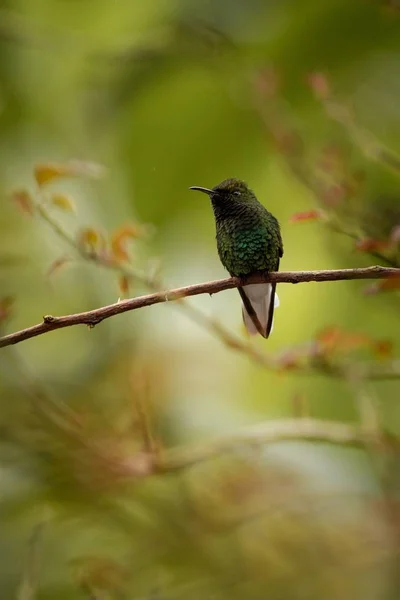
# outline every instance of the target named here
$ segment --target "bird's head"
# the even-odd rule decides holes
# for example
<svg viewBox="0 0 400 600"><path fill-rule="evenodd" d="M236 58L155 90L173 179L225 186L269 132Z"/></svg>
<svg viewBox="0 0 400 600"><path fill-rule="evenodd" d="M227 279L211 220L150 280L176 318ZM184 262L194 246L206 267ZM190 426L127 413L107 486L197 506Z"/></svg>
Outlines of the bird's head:
<svg viewBox="0 0 400 600"><path fill-rule="evenodd" d="M227 207L229 206L249 204L257 200L254 193L243 180L232 178L223 181L213 188L212 189L198 186L193 186L188 189L203 192L209 196L214 206L222 206Z"/></svg>

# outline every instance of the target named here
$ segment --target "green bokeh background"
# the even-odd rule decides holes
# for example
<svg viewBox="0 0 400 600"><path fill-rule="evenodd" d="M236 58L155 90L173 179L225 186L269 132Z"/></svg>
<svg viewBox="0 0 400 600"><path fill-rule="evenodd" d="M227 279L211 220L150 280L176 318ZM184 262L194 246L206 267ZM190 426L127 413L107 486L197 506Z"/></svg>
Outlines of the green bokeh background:
<svg viewBox="0 0 400 600"><path fill-rule="evenodd" d="M259 68L273 64L283 82L281 101L300 132L310 161L326 142L348 147L352 164L366 173L365 204L378 211L385 196L398 208L399 179L351 145L346 129L328 119L306 81L311 72L324 71L340 101L352 108L360 126L396 152L400 152L400 14L395 2L366 0L204 1L9 0L0 4L0 296L15 297L13 313L2 327L5 333L37 323L43 315L84 311L116 301L120 294L116 274L82 263L68 265L49 279L44 275L53 261L69 249L42 221L20 214L7 197L11 189L26 187L34 192L33 165L76 158L105 164L108 173L101 181L70 180L57 183L54 188L73 195L78 214L54 213L71 233L86 225L109 232L131 221L154 224L152 239L133 246L133 264L142 270L153 258L161 261L163 278L171 288L225 276L216 253L213 217L207 199L187 191L190 185L212 186L231 175L246 180L281 223L285 249L282 270L328 269L376 264L376 259L354 250L354 242L315 223L291 224L291 214L316 207L314 195L295 178L269 141L254 107L251 75ZM209 516L227 500L214 496L226 471L223 461L182 477L152 478L143 484L92 491L91 476L103 467L85 461L85 452L72 437L64 439L50 416L32 424L32 402L46 390L47 402L76 411L106 447L130 421L138 372L147 371L157 427L167 445L233 434L239 427L291 414L294 394L306 397L312 416L347 422L359 419L353 388L346 382L317 375L273 374L229 349L175 307L160 305L112 318L94 329L74 327L39 337L2 352L0 359L2 490L0 591L3 598L251 598L279 598L393 598L391 538L387 524L377 524L376 546L391 556L353 566L353 560L370 544L365 529L383 517L366 516L355 499L380 487L364 454L305 444L278 444L267 452L268 468L257 463L257 478L265 483L261 524L269 533L263 542L250 519L243 542L236 529L215 537L193 517L192 495ZM279 286L280 305L271 339L254 341L258 348L272 353L312 339L321 328L332 325L392 341L398 355L400 327L398 297L364 295L365 282L352 282ZM129 571L92 597L70 565L100 555ZM212 296L197 296L189 302L236 333L243 336L239 296L235 290ZM400 433L399 382L394 381L368 384L368 393L379 401L381 419L394 435ZM47 521L40 546L40 585L22 589L31 532L45 508ZM238 481L253 461L247 454L227 459ZM332 524L332 509L323 503L334 502L341 525ZM332 554L318 546L326 534ZM133 284L132 296L146 291L140 284ZM290 499L297 498L293 517ZM289 488L282 493L282 476Z"/></svg>

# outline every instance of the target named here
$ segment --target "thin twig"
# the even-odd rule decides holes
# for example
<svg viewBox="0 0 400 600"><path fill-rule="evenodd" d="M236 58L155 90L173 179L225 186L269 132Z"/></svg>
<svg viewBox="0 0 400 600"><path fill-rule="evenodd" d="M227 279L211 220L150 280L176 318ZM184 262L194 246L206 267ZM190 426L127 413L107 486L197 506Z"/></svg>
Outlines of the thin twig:
<svg viewBox="0 0 400 600"><path fill-rule="evenodd" d="M0 338L0 348L14 344L51 331L75 325L82 324L93 327L102 321L115 315L160 303L179 300L183 298L207 293L213 294L243 285L243 280L238 278L227 278L219 280L197 284L166 291L159 292L125 300L89 311L57 317L49 315L43 318L43 322ZM367 279L379 279L393 277L400 277L400 269L396 269L376 266L365 268L346 269L336 270L308 271L280 272L267 274L257 274L247 278L246 283L263 283L267 282L288 283L320 282Z"/></svg>
<svg viewBox="0 0 400 600"><path fill-rule="evenodd" d="M292 175L315 196L318 201L325 206L324 194L325 186L310 168L307 162L302 141L298 132L291 124L287 114L284 116L276 104L266 103L266 99L259 92L256 87L254 102L255 111L258 115L269 138L274 144L278 144L280 148L280 154ZM346 107L338 104L329 99L321 100L329 117L345 127L350 138L367 157L388 167L398 175L400 174L400 157L384 146L368 132L361 130ZM399 263L396 257L370 248L367 253L375 259L389 267L398 268ZM329 219L324 222L331 230L349 237L355 241L361 241L362 236L348 229L341 223L336 223Z"/></svg>
<svg viewBox="0 0 400 600"><path fill-rule="evenodd" d="M283 419L265 422L245 429L241 432L230 437L210 441L198 445L191 448L187 446L173 448L164 452L162 462L158 466L159 471L168 471L182 469L217 456L222 453L231 451L244 446L257 446L284 441L302 440L306 441L323 442L340 445L363 446L368 438L368 432L364 432L363 428L355 425L350 425L337 422L320 420L309 418L295 418L293 419Z"/></svg>

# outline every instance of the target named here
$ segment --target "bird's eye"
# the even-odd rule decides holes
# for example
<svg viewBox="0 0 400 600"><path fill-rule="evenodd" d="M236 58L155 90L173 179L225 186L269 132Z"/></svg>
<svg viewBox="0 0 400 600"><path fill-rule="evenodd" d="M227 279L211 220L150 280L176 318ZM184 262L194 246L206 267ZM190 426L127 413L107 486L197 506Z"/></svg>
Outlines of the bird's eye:
<svg viewBox="0 0 400 600"><path fill-rule="evenodd" d="M236 196L240 196L241 194L242 193L238 190L236 190L232 193Z"/></svg>

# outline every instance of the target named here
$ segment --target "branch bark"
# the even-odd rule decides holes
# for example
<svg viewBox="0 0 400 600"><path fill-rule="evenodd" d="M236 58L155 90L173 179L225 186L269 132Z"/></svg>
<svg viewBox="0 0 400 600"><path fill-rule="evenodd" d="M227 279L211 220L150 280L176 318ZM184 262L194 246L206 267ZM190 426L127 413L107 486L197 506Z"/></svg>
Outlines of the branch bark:
<svg viewBox="0 0 400 600"><path fill-rule="evenodd" d="M232 277L154 293L122 301L89 311L57 317L49 315L43 317L43 321L38 324L7 335L0 338L0 348L15 344L51 331L75 325L82 324L93 327L106 319L119 314L160 303L179 300L183 298L207 293L211 295L216 293L243 285L243 280ZM393 277L400 277L400 269L376 266L365 268L346 269L334 270L308 271L277 272L268 274L259 273L246 278L246 283L261 283L270 282L295 284L309 282L319 282L370 279L383 279Z"/></svg>

